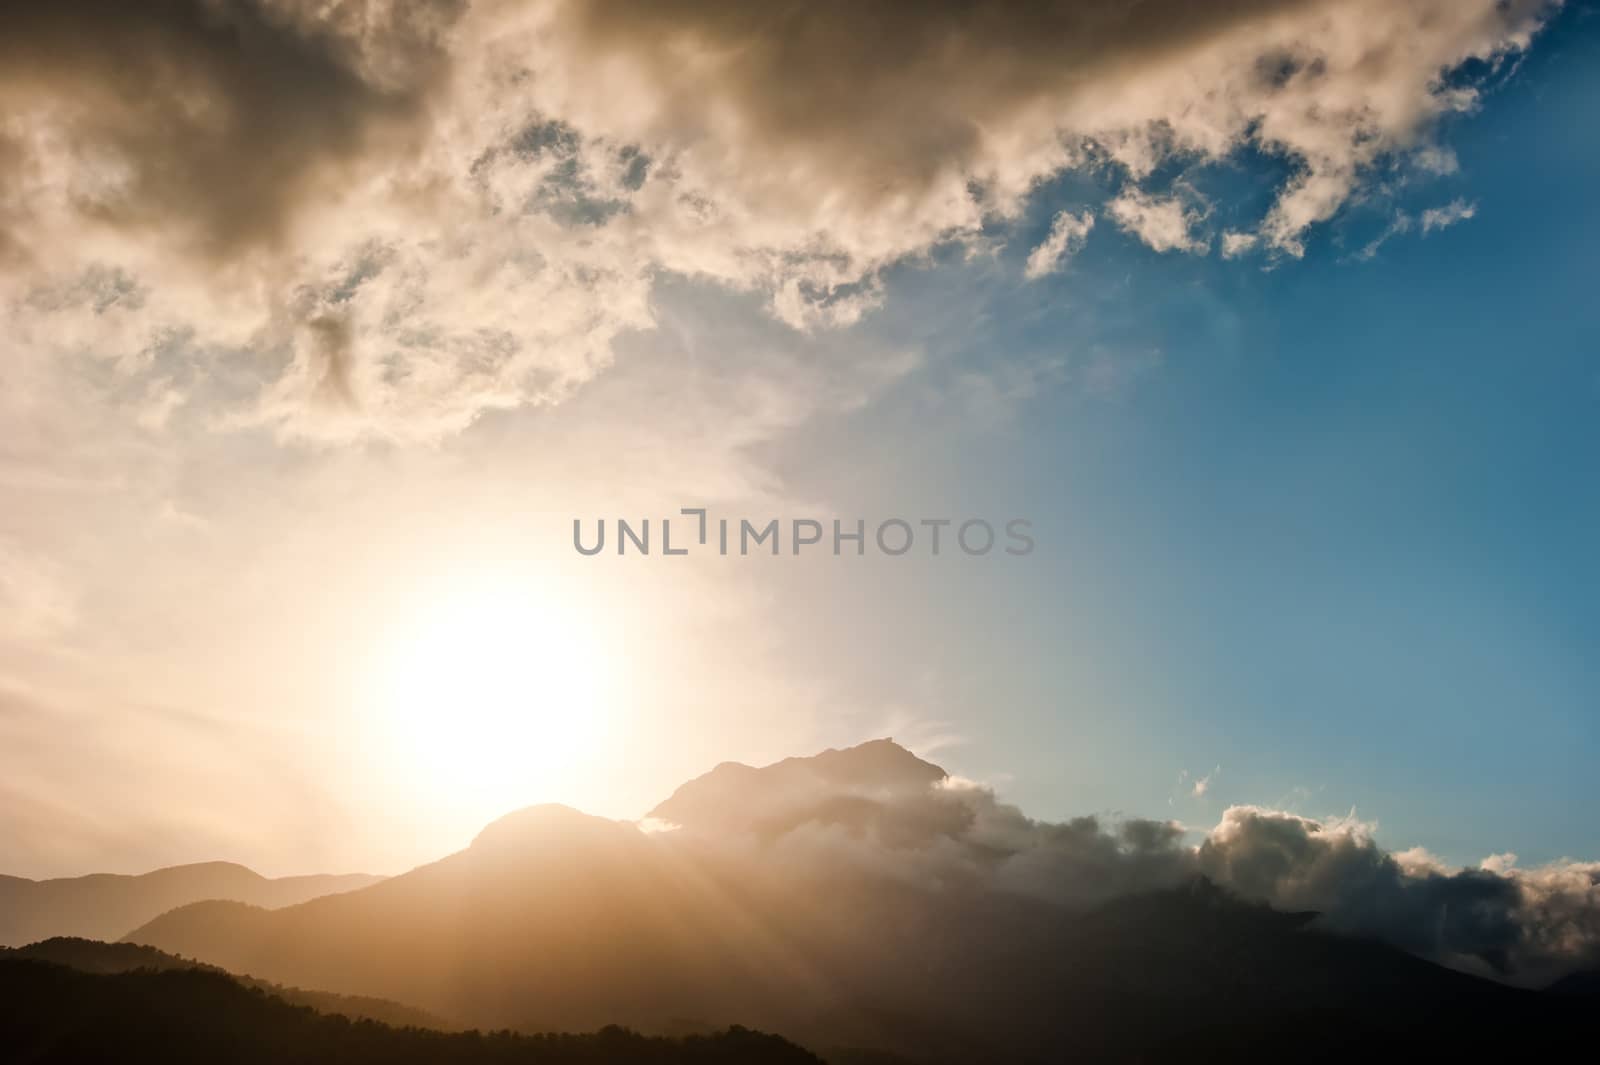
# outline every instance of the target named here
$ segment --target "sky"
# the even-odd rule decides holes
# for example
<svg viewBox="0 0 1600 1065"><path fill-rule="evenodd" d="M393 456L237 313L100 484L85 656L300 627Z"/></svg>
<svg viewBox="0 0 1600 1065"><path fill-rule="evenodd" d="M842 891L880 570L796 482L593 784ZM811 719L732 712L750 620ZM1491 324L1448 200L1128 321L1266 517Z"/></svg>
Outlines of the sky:
<svg viewBox="0 0 1600 1065"><path fill-rule="evenodd" d="M0 19L0 461L0 871L37 878L229 858L270 874L402 870L462 846L500 813L541 800L631 819L723 759L759 763L888 735L1042 820L1092 813L1176 820L1198 841L1244 806L1369 827L1384 846L1454 867L1600 859L1588 798L1598 757L1600 314L1592 298L1600 180L1600 17L1592 5L1455 0L925 6L920 12L823 3L807 18L727 3L207 4L145 5L69 3ZM734 521L1028 520L1032 553L832 556L580 556L572 524L672 518L675 543L694 506Z"/></svg>

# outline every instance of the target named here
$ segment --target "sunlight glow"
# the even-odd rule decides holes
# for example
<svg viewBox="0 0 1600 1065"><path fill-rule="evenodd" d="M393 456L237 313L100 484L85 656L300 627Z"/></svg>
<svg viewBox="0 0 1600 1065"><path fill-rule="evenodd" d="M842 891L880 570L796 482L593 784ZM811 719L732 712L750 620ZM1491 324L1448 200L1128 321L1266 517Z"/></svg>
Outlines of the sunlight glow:
<svg viewBox="0 0 1600 1065"><path fill-rule="evenodd" d="M502 579L459 582L427 597L415 614L391 629L370 670L373 729L391 782L444 807L494 816L530 802L562 799L575 764L594 752L611 731L616 663L604 655L591 619L579 605L556 593L560 589Z"/></svg>

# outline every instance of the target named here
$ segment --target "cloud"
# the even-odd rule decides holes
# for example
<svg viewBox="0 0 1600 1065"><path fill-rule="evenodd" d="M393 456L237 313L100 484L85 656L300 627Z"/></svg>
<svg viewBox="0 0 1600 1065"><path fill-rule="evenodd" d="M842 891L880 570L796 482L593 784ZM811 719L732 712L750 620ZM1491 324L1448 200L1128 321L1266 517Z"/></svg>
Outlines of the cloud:
<svg viewBox="0 0 1600 1065"><path fill-rule="evenodd" d="M1395 213L1389 224L1376 236L1354 254L1354 258L1361 261L1370 261L1387 241L1396 236L1410 232L1415 224L1411 216L1403 211Z"/></svg>
<svg viewBox="0 0 1600 1065"><path fill-rule="evenodd" d="M1564 970L1600 961L1600 863L1561 862L1525 872L1491 859L1478 869L1448 869L1421 851L1390 854L1374 841L1372 826L1352 819L1321 821L1254 807L1231 807L1198 848L1196 859L1201 872L1243 894L1286 910L1315 910L1329 928L1385 939L1414 952L1460 966L1541 982Z"/></svg>
<svg viewBox="0 0 1600 1065"><path fill-rule="evenodd" d="M1128 189L1108 204L1107 210L1123 230L1137 237L1157 252L1180 251L1203 253L1208 249L1208 240L1192 236L1192 231L1204 218L1200 212L1186 206L1177 196L1156 197L1136 189Z"/></svg>
<svg viewBox="0 0 1600 1065"><path fill-rule="evenodd" d="M1600 962L1600 863L1563 861L1530 871L1515 868L1514 857L1496 856L1477 868L1449 869L1421 849L1391 854L1376 843L1372 826L1351 817L1322 821L1254 806L1234 806L1193 846L1178 822L1085 816L1058 823L1031 819L983 786L951 777L901 751L892 759L877 742L834 755L838 760L873 750L871 772L815 768L822 759L794 760L763 770L724 767L685 787L656 813L669 812L686 838L731 839L762 848L762 861L815 869L846 866L922 885L989 889L1075 906L1094 905L1122 895L1170 887L1197 873L1248 899L1289 911L1315 911L1329 930L1383 940L1449 965L1537 985L1568 971ZM1194 782L1193 794L1202 795L1215 772Z"/></svg>
<svg viewBox="0 0 1600 1065"><path fill-rule="evenodd" d="M721 190L762 218L772 233L791 224L859 269L977 227L987 213L1006 214L1042 178L1081 161L1088 143L1142 179L1168 159L1218 160L1247 145L1289 161L1294 169L1260 228L1264 242L1283 253L1299 254L1306 230L1335 213L1371 168L1391 156L1417 151L1429 166L1443 157L1430 135L1438 116L1475 106L1474 88L1450 75L1471 58L1493 62L1524 48L1553 5L1538 2L1282 2L1243 0L1197 7L1170 1L1127 6L1096 0L991 7L946 3L888 10L824 3L797 17L717 0L674 0L640 17L631 4L561 4L547 39L560 54L580 54L611 75L614 94L556 80L560 103L582 109L577 124L671 147L687 177Z"/></svg>
<svg viewBox="0 0 1600 1065"><path fill-rule="evenodd" d="M1093 905L1127 893L1176 884L1192 872L1192 862L1180 844L1184 830L1175 823L1132 819L1108 824L1091 815L1059 823L1033 821L982 785L950 776L894 747L888 762L865 775L816 771L817 759L796 759L760 770L726 765L686 786L651 814L679 824L678 836L710 848L758 849L761 868L867 873L927 887L993 890L1071 905ZM834 754L850 756L884 745L876 743Z"/></svg>
<svg viewBox="0 0 1600 1065"><path fill-rule="evenodd" d="M1476 205L1458 197L1451 202L1440 207L1430 208L1423 211L1420 217L1420 226L1424 235L1453 225L1457 222L1473 218L1476 213Z"/></svg>
<svg viewBox="0 0 1600 1065"><path fill-rule="evenodd" d="M1027 278L1035 279L1060 270L1065 261L1081 249L1094 225L1094 215L1088 210L1076 215L1069 211L1057 212L1047 237L1030 254L1026 262L1024 273Z"/></svg>
<svg viewBox="0 0 1600 1065"><path fill-rule="evenodd" d="M1240 257L1258 246L1260 239L1256 234L1246 233L1235 231L1225 231L1221 239L1221 254L1224 259L1232 259Z"/></svg>
<svg viewBox="0 0 1600 1065"><path fill-rule="evenodd" d="M368 161L411 146L422 107L443 72L445 57L438 38L458 8L454 3L318 5L300 0L225 4L208 0L165 0L137 5L105 0L67 0L56 4L12 6L0 19L0 98L6 106L5 138L14 153L6 175L37 224L72 216L88 229L129 234L180 246L185 253L226 265L247 247L292 241L294 217L304 205L335 194ZM49 254L24 230L12 252L26 259Z"/></svg>
<svg viewBox="0 0 1600 1065"><path fill-rule="evenodd" d="M1418 150L1414 155L1412 161L1414 166L1423 173L1442 176L1453 174L1459 171L1459 161L1454 151L1441 145L1428 145Z"/></svg>
<svg viewBox="0 0 1600 1065"><path fill-rule="evenodd" d="M1458 198L1442 206L1424 209L1418 217L1398 210L1387 226L1355 254L1354 258L1361 261L1370 261L1385 243L1395 236L1406 234L1419 227L1423 236L1476 216L1476 204Z"/></svg>
<svg viewBox="0 0 1600 1065"><path fill-rule="evenodd" d="M173 0L142 4L65 0L0 15L0 312L14 347L104 361L159 405L151 426L191 403L205 404L218 428L265 427L289 437L434 441L462 430L488 411L562 403L612 364L616 339L656 324L651 295L660 277L675 273L762 295L775 317L802 331L852 324L882 301L882 270L946 242L979 241L992 221L1014 219L1040 182L1067 169L1109 163L1144 186L1165 162L1204 166L1248 148L1286 162L1288 174L1264 218L1222 246L1298 256L1310 227L1331 217L1383 164L1409 155L1438 170L1437 118L1477 104L1465 63L1495 64L1525 48L1554 5L1537 0L1239 0L1210 4L1057 0L1018 5L821 3L797 9L712 0L431 3ZM1199 251L1208 244L1170 193L1129 189L1106 208L1118 224L1163 249Z"/></svg>
<svg viewBox="0 0 1600 1065"><path fill-rule="evenodd" d="M1210 773L1195 779L1191 788L1191 797L1200 798L1206 796L1214 779L1220 774L1221 770L1220 764Z"/></svg>

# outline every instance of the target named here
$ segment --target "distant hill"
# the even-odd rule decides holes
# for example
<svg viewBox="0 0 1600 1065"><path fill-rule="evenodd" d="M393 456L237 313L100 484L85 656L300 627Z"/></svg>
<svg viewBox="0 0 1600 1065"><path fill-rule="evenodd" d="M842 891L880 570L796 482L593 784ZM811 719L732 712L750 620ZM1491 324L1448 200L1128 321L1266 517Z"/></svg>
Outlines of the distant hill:
<svg viewBox="0 0 1600 1065"><path fill-rule="evenodd" d="M602 1065L818 1065L817 1057L775 1036L740 1029L674 1040L648 1038L615 1027L589 1035L537 1035L430 1032L326 1015L244 986L224 974L193 969L94 974L40 961L0 957L0 1059L41 1065L116 1062L132 1065L227 1062L231 1065L299 1065L383 1063L387 1065Z"/></svg>
<svg viewBox="0 0 1600 1065"><path fill-rule="evenodd" d="M382 878L367 875L305 876L269 879L237 864L217 862L171 867L136 876L105 874L37 881L0 875L0 946L15 946L62 935L104 940L118 938L170 909L197 901L215 899L231 900L271 908L295 904L315 897L369 886Z"/></svg>
<svg viewBox="0 0 1600 1065"><path fill-rule="evenodd" d="M246 987L256 988L292 1004L357 1020L372 1020L393 1026L451 1030L463 1027L418 1009L380 998L344 995L284 986L236 974L227 974L224 969L162 952L152 947L127 943L109 943L76 938L55 938L18 948L0 948L0 960L30 960L47 962L90 973L107 974L142 971L200 970L229 975Z"/></svg>
<svg viewBox="0 0 1600 1065"><path fill-rule="evenodd" d="M1576 1001L1507 987L1436 966L1393 947L1326 934L1309 925L1310 914L1287 914L1241 901L1201 878L1076 909L1022 893L987 890L983 878L926 880L915 875L919 859L948 852L953 809L938 794L944 771L884 741L763 769L724 766L680 789L653 814L684 828L654 833L557 806L531 807L493 823L463 852L368 888L271 911L236 903L202 902L161 916L128 938L270 980L408 1002L486 1029L588 1030L615 1022L653 1033L738 1023L821 1049L861 1047L928 1062L1150 1060L1266 1056L1302 1060L1364 1052L1373 1045L1477 1054L1518 1025L1523 1042L1571 1032L1579 1021ZM887 838L899 860L885 868L878 844ZM762 841L785 832L791 845L771 850ZM959 852L960 861L982 861L982 846Z"/></svg>

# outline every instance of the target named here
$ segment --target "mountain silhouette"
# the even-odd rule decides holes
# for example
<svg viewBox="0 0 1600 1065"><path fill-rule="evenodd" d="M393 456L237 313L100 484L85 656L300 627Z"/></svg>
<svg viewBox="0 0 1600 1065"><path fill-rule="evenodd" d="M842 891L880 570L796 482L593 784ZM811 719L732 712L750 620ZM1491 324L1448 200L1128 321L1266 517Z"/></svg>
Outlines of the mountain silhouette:
<svg viewBox="0 0 1600 1065"><path fill-rule="evenodd" d="M665 824L707 830L756 828L766 835L780 833L810 819L861 827L883 815L883 799L922 794L949 778L946 771L885 738L843 749L830 749L811 757L792 757L760 769L729 761L678 788L673 795L650 811L648 818Z"/></svg>
<svg viewBox="0 0 1600 1065"><path fill-rule="evenodd" d="M237 863L213 862L165 868L138 876L102 874L39 881L0 875L0 946L14 946L60 936L103 940L118 938L169 909L202 900L225 899L271 908L295 904L321 895L367 887L382 878L364 875L317 875L268 879Z"/></svg>
<svg viewBox="0 0 1600 1065"><path fill-rule="evenodd" d="M152 947L127 943L112 943L67 937L58 937L17 948L0 948L0 961L41 961L89 973L112 974L142 971L158 972L197 969L233 976L220 968L165 953ZM232 976L241 984L264 991L289 1003L356 1020L372 1020L398 1027L445 1029L451 1027L447 1022L424 1011L386 1000L362 996L339 995L315 990L287 987L246 977Z"/></svg>
<svg viewBox="0 0 1600 1065"><path fill-rule="evenodd" d="M1538 1033L1567 1031L1579 999L1518 990L1440 967L1395 948L1320 931L1309 914L1285 914L1239 899L1198 876L1148 892L1105 891L1108 901L1072 906L1020 890L997 890L982 870L991 846L971 807L955 801L944 771L886 740L757 769L728 763L681 787L640 825L596 818L562 806L536 806L494 821L464 851L369 887L274 910L221 900L188 905L153 920L127 938L276 983L384 998L420 1007L466 1027L585 1031L616 1023L651 1033L737 1024L781 1034L813 1049L867 1048L923 1061L1148 1060L1197 1052L1315 1057L1371 1044L1482 1051L1485 1019L1531 1025ZM1086 836L1073 822L1051 832Z"/></svg>
<svg viewBox="0 0 1600 1065"><path fill-rule="evenodd" d="M232 902L199 903L165 914L127 938L280 983L389 998L420 1006L466 1024L529 1030L590 1030L613 1022L654 1030L687 1017L710 1020L762 1013L758 1000L767 984L780 997L788 982L765 977L760 958L744 955L742 937L732 931L715 887L630 825L594 818L560 806L541 806L515 813L487 827L465 851L361 891L271 911Z"/></svg>

